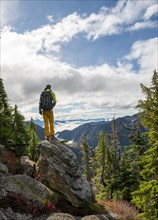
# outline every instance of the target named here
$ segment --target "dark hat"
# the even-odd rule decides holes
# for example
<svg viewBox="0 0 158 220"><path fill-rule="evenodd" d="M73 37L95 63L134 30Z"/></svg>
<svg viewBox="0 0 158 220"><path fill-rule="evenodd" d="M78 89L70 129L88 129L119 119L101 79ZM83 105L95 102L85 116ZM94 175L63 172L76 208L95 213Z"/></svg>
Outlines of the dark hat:
<svg viewBox="0 0 158 220"><path fill-rule="evenodd" d="M47 89L51 89L51 85L47 85L46 88Z"/></svg>

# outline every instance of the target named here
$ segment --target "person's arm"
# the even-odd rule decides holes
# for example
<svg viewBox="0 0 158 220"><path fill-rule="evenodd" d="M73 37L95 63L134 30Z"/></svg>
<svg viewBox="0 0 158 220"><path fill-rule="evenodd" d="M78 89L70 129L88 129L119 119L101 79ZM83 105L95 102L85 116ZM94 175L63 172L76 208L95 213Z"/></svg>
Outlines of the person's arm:
<svg viewBox="0 0 158 220"><path fill-rule="evenodd" d="M52 95L54 103L54 107L55 106L57 102L55 93L52 91Z"/></svg>
<svg viewBox="0 0 158 220"><path fill-rule="evenodd" d="M42 114L41 103L41 96L40 94L39 106L39 114L43 115Z"/></svg>

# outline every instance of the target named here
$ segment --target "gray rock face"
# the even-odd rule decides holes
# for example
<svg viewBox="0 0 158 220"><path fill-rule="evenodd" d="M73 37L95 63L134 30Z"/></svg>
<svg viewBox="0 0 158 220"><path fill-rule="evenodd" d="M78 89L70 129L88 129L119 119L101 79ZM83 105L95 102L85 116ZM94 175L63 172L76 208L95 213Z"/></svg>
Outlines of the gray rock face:
<svg viewBox="0 0 158 220"><path fill-rule="evenodd" d="M57 213L53 214L46 219L48 220L75 220L75 218L71 215L64 213Z"/></svg>
<svg viewBox="0 0 158 220"><path fill-rule="evenodd" d="M88 215L90 216L86 216L82 218L80 219L82 220L110 220L104 215Z"/></svg>
<svg viewBox="0 0 158 220"><path fill-rule="evenodd" d="M24 196L25 197L29 200L33 202L37 202L41 203L44 199L49 198L54 196L53 192L46 187L46 186L39 182L35 180L28 176L18 174L20 175L8 176L4 176L0 177L0 204L3 204L3 201L5 201L9 199L8 194L14 192L12 193L17 193Z"/></svg>
<svg viewBox="0 0 158 220"><path fill-rule="evenodd" d="M28 215L12 212L14 211L10 208L6 208L8 209L1 209L0 212L0 220L32 220L33 218L33 216L32 215Z"/></svg>
<svg viewBox="0 0 158 220"><path fill-rule="evenodd" d="M7 166L0 162L0 177L4 175L8 174L9 170L8 170Z"/></svg>
<svg viewBox="0 0 158 220"><path fill-rule="evenodd" d="M39 180L49 187L50 189L60 193L64 195L68 201L69 201L75 206L83 206L89 202L94 201L94 194L91 187L89 183L81 173L79 165L76 157L74 153L63 144L62 144L56 139L51 142L47 141L42 141L39 147L40 154L36 169L38 170L39 176Z"/></svg>
<svg viewBox="0 0 158 220"><path fill-rule="evenodd" d="M51 215L45 220L115 220L117 219L110 216L107 217L105 214L91 215L90 215L83 217L76 217L66 213L55 213ZM119 219L121 218L116 218Z"/></svg>

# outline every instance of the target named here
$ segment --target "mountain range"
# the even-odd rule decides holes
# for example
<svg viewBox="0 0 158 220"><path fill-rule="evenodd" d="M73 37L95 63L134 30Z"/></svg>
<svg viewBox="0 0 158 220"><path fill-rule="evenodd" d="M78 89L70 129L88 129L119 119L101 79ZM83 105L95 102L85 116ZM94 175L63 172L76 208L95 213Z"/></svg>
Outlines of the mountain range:
<svg viewBox="0 0 158 220"><path fill-rule="evenodd" d="M86 135L86 139L87 143L90 147L94 148L98 145L99 133L102 131L106 133L104 134L108 134L112 133L112 120L107 120L106 122L103 118L103 121L99 121L97 118L96 121L88 122L81 125L71 130L65 130L56 133L56 137L61 140L65 140L67 141L67 145L77 156L78 160L81 165L82 161L82 154L80 144L82 138L85 133ZM119 135L119 141L122 151L124 148L124 146L129 146L131 143L129 139L128 140L129 135L133 132L129 129L126 128L133 128L134 125L138 122L139 122L138 114L135 114L131 116L126 116L118 118L115 121L117 131L118 129ZM40 140L44 140L44 128L39 125L39 124L43 125L43 122L39 120L35 120L35 126L36 132ZM143 133L145 130L143 126L140 126L140 129ZM66 125L66 121L63 121L63 126ZM29 122L27 122L28 126Z"/></svg>
<svg viewBox="0 0 158 220"><path fill-rule="evenodd" d="M55 131L58 132L65 130L71 130L85 123L93 122L106 121L111 120L107 118L106 119L104 118L97 118L91 119L93 118L89 118L87 119L76 119L56 120L54 121ZM35 124L36 124L42 127L44 127L44 123L43 120L37 119L34 120Z"/></svg>
<svg viewBox="0 0 158 220"><path fill-rule="evenodd" d="M88 145L92 147L96 147L98 142L98 139L100 131L104 131L106 134L111 133L112 133L112 120L109 120L109 118L106 122L104 118L101 122L99 119L95 119L97 120L95 121L84 123L77 127L71 130L64 130L60 132L57 132L56 135L59 139L63 139L71 142L79 144L85 132L87 140ZM127 146L131 144L131 143L127 137L131 134L131 130L125 128L125 127L130 128L132 128L136 122L137 123L139 121L138 114L133 114L135 115L121 117L116 119L116 128L119 132L119 141L121 146ZM43 121L38 120L34 120L35 124L36 132L40 140L44 140L44 134ZM140 128L142 131L146 131L145 130L142 125ZM61 121L57 121L56 123L62 123ZM62 122L66 125L66 120ZM27 124L30 122L26 122Z"/></svg>
<svg viewBox="0 0 158 220"><path fill-rule="evenodd" d="M107 120L109 121L105 121L93 122L85 123L79 126L72 130L65 130L61 132L57 132L57 137L60 139L65 139L69 141L74 141L72 142L80 143L85 132L86 136L86 139L89 146L93 147L93 148L97 146L99 135L100 132L103 131L107 134L112 133L112 119L111 121ZM116 119L116 129L118 130L119 134L119 142L121 146L127 146L131 144L131 143L128 138L132 131L126 128L131 128L139 121L138 114L137 114L130 116L126 116L119 118ZM144 127L142 126L140 127L141 131L145 131Z"/></svg>

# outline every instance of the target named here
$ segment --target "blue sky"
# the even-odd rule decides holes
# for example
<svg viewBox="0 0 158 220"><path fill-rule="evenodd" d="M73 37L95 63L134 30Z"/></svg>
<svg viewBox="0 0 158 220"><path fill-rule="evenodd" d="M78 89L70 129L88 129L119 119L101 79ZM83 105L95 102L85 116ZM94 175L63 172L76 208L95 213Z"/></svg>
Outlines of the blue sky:
<svg viewBox="0 0 158 220"><path fill-rule="evenodd" d="M27 120L31 117L40 119L41 117L38 113L38 106L39 96L46 84L51 84L54 91L57 97L58 103L55 109L55 119L66 119L111 118L115 115L117 117L133 114L137 112L135 107L139 99L143 98L140 87L141 82L149 87L153 70L158 68L157 58L158 10L158 5L157 0L122 0L118 1L104 0L95 1L87 0L65 0L51 1L13 0L1 0L1 58L2 76L8 95L11 100L12 104L17 104L21 112L25 115Z"/></svg>

